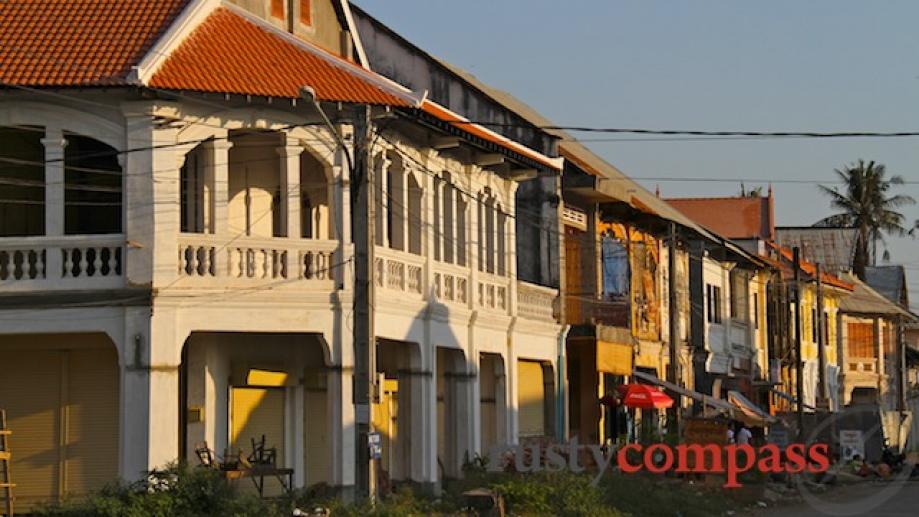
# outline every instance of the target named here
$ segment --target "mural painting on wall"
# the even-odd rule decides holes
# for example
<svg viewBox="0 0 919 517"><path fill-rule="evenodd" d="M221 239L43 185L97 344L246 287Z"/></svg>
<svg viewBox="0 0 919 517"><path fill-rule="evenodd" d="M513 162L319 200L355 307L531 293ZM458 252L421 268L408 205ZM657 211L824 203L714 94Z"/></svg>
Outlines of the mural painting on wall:
<svg viewBox="0 0 919 517"><path fill-rule="evenodd" d="M641 339L658 340L660 336L660 317L658 281L659 249L658 242L652 237L644 233L621 224L605 224L599 228L601 248L603 300L610 304L631 302L631 308L625 307L628 321L621 321L624 325L631 326L633 334Z"/></svg>
<svg viewBox="0 0 919 517"><path fill-rule="evenodd" d="M659 249L657 239L631 228L629 241L631 252L631 260L632 270L636 272L632 277L633 332L639 339L660 340L660 305L658 283Z"/></svg>

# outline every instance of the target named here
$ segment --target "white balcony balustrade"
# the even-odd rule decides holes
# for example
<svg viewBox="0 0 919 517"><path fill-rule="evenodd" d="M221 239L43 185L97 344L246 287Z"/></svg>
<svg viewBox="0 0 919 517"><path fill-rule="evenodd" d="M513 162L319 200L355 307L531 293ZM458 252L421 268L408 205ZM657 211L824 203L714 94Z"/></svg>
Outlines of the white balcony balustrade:
<svg viewBox="0 0 919 517"><path fill-rule="evenodd" d="M312 288L331 288L340 264L336 262L336 251L339 241L278 238L246 238L228 239L205 234L181 234L178 241L178 275L181 281L203 287L228 288L273 282L289 283L293 287L300 286Z"/></svg>
<svg viewBox="0 0 919 517"><path fill-rule="evenodd" d="M525 282L517 281L517 294L518 302L517 307L518 313L521 317L549 322L554 322L557 318L557 310L558 290Z"/></svg>
<svg viewBox="0 0 919 517"><path fill-rule="evenodd" d="M116 235L4 238L0 240L0 291L51 291L119 288L124 286L124 236Z"/></svg>

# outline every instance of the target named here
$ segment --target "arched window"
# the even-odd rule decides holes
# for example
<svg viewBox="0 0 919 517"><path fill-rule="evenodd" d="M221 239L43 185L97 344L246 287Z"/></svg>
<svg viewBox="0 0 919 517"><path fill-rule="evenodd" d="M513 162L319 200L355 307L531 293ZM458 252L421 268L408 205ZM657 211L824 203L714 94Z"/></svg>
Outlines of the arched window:
<svg viewBox="0 0 919 517"><path fill-rule="evenodd" d="M122 171L119 163L117 150L91 137L65 132L64 134L67 144L64 151L65 205L65 234L101 234L120 233L122 229Z"/></svg>
<svg viewBox="0 0 919 517"><path fill-rule="evenodd" d="M45 195L44 148L40 140L44 137L44 127L0 127L0 237L44 235L45 230Z"/></svg>
<svg viewBox="0 0 919 517"><path fill-rule="evenodd" d="M443 207L441 220L443 225L443 261L449 263L454 263L455 259L455 248L456 244L455 225L455 213L454 209L456 196L456 192L453 186L450 174L444 171L443 176L444 180L442 188L443 193L442 198Z"/></svg>
<svg viewBox="0 0 919 517"><path fill-rule="evenodd" d="M496 273L501 276L506 275L507 253L507 236L506 232L507 224L507 216L499 203L495 203L496 229L496 243L497 251L496 262Z"/></svg>
<svg viewBox="0 0 919 517"><path fill-rule="evenodd" d="M205 233L206 218L205 193L207 189L205 173L205 160L203 144L200 144L186 154L184 163L180 171L180 203L181 215L180 224L181 232L188 233Z"/></svg>
<svg viewBox="0 0 919 517"><path fill-rule="evenodd" d="M408 252L419 255L422 255L423 215L422 205L423 195L423 191L421 186L416 180L414 174L407 174L408 192L408 228L409 232L408 241Z"/></svg>
<svg viewBox="0 0 919 517"><path fill-rule="evenodd" d="M467 209L467 203L462 192L455 190L456 212L456 235L455 239L456 251L456 264L462 266L467 266L467 231L466 227Z"/></svg>
<svg viewBox="0 0 919 517"><path fill-rule="evenodd" d="M387 239L390 249L405 250L405 218L406 202L404 198L406 193L405 180L405 174L401 157L395 153L391 153L386 173L387 177L386 213L387 217Z"/></svg>
<svg viewBox="0 0 919 517"><path fill-rule="evenodd" d="M496 203L494 197L488 196L485 200L484 208L485 220L484 228L485 232L485 270L489 273L495 273L495 253L497 236L496 219Z"/></svg>

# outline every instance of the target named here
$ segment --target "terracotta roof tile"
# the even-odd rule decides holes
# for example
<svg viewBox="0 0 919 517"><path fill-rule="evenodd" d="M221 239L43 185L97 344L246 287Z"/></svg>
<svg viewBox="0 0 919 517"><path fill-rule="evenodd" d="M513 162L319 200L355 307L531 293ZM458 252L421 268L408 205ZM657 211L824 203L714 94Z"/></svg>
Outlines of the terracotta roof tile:
<svg viewBox="0 0 919 517"><path fill-rule="evenodd" d="M142 58L190 0L14 0L0 2L0 82L14 85L42 87L65 86L96 86L125 84L132 67Z"/></svg>
<svg viewBox="0 0 919 517"><path fill-rule="evenodd" d="M668 203L699 224L718 234L731 239L748 239L752 238L771 239L773 230L770 226L770 197L753 197L705 198L679 198L665 199Z"/></svg>
<svg viewBox="0 0 919 517"><path fill-rule="evenodd" d="M319 100L363 103L406 107L411 104L405 99L391 92L398 88L385 89L374 82L383 79L355 65L302 41L293 41L284 34L279 34L246 18L226 7L217 9L176 48L149 80L149 86L164 89L293 98L299 98L301 86L308 85L314 89Z"/></svg>

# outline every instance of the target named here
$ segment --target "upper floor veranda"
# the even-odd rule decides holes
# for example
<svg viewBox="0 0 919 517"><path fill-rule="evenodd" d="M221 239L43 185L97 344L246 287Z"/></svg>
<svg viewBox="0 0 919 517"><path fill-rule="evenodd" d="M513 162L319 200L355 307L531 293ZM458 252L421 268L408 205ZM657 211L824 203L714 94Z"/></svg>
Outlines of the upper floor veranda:
<svg viewBox="0 0 919 517"><path fill-rule="evenodd" d="M333 115L334 128L321 123L314 112L270 105L222 107L211 103L148 101L55 101L42 97L0 100L0 292L8 294L147 289L159 296L194 297L249 291L326 298L331 291L350 292L353 267L350 164L352 126L344 119ZM517 201L518 181L528 178L501 156L476 151L458 141L403 124L384 112L372 125L369 154L374 198L371 223L375 241L374 274L378 300L391 295L553 321L558 290L517 280L517 254L533 244L518 241L515 228L522 223L543 226L538 213L520 213Z"/></svg>

